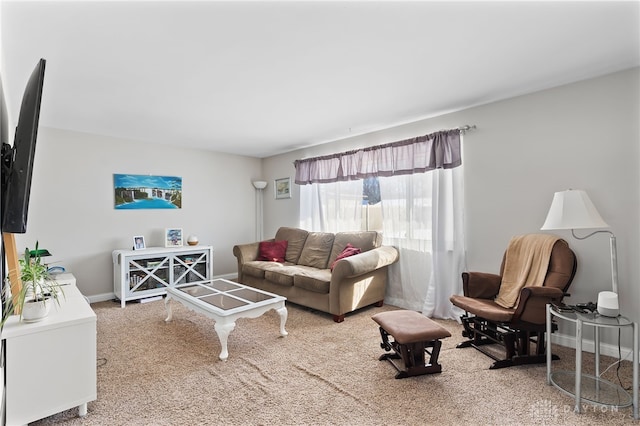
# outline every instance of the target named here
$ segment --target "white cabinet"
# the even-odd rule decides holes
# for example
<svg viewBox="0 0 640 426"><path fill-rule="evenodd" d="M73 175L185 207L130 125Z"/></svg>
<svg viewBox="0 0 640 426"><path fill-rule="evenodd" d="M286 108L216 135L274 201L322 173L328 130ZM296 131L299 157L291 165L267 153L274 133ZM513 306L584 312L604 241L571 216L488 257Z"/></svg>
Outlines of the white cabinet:
<svg viewBox="0 0 640 426"><path fill-rule="evenodd" d="M184 247L162 248L150 248L139 250L113 250L114 280L114 294L121 302L121 307L125 307L126 301L166 294L166 288L188 283L208 281L212 278L213 262L213 250L211 246L188 246Z"/></svg>
<svg viewBox="0 0 640 426"><path fill-rule="evenodd" d="M5 417L7 425L22 425L77 406L81 415L87 414L87 403L97 398L96 353L96 316L89 304L76 287L73 275L63 274L55 278L61 285L65 297L60 297L60 305L54 304L47 318L35 323L25 323L20 321L18 316L12 316L4 326L1 336L6 350L5 364Z"/></svg>

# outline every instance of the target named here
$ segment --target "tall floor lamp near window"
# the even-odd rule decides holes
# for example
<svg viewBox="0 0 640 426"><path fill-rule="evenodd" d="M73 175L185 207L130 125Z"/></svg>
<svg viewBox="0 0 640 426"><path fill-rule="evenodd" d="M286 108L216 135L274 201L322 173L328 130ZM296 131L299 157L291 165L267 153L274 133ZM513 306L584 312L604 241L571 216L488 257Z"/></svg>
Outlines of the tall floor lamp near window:
<svg viewBox="0 0 640 426"><path fill-rule="evenodd" d="M253 181L252 183L256 191L256 237L257 241L261 241L263 238L263 190L267 185L267 181Z"/></svg>
<svg viewBox="0 0 640 426"><path fill-rule="evenodd" d="M583 240L599 233L608 233L610 237L612 291L603 291L599 293L597 306L598 312L602 315L614 317L619 315L618 286L617 251L615 234L607 230L601 230L595 231L583 237L575 235L575 229L586 229L609 228L609 226L602 218L584 190L569 190L555 193L546 219L541 230L559 230L570 229L574 238Z"/></svg>

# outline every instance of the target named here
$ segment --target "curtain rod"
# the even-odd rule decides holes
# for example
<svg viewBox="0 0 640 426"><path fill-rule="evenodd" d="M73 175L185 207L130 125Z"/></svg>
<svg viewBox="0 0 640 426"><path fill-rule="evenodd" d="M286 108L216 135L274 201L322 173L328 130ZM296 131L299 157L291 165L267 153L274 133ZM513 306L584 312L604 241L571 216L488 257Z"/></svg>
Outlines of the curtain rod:
<svg viewBox="0 0 640 426"><path fill-rule="evenodd" d="M475 130L477 129L477 127L475 124L473 125L464 124L466 125L462 125L456 128L458 130L463 134L468 131ZM304 160L305 158L301 159ZM295 160L294 163L295 165Z"/></svg>

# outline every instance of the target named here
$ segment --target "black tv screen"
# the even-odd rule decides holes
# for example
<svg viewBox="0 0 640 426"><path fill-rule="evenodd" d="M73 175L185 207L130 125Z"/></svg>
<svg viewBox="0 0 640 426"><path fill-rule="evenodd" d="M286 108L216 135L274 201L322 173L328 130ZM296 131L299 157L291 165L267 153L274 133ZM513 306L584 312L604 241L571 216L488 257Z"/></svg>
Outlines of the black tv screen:
<svg viewBox="0 0 640 426"><path fill-rule="evenodd" d="M2 204L1 210L2 224L2 232L13 233L26 233L27 219L34 159L45 68L46 60L40 59L27 82L22 101L13 146L2 144Z"/></svg>

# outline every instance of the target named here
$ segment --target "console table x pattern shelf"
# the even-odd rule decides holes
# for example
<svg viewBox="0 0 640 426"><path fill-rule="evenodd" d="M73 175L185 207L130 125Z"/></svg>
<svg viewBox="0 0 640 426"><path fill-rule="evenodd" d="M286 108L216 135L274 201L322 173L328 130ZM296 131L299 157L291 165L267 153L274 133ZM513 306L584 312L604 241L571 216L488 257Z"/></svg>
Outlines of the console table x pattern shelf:
<svg viewBox="0 0 640 426"><path fill-rule="evenodd" d="M114 294L121 302L121 307L125 307L126 301L134 300L166 294L166 289L185 284L211 281L213 270L213 250L211 246L188 246L186 247L160 248L150 248L139 250L116 250L112 252L114 271Z"/></svg>

